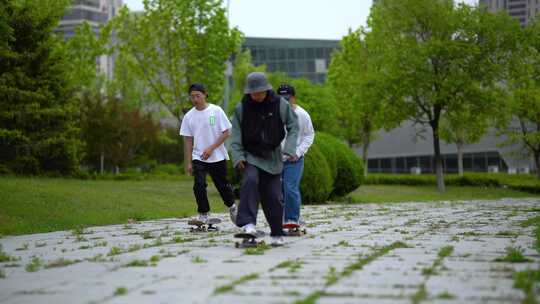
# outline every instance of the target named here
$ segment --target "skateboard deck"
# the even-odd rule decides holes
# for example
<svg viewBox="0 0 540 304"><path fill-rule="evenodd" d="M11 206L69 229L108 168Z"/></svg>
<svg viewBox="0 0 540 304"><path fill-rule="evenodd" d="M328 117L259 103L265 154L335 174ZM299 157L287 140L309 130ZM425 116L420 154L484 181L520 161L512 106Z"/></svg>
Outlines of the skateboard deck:
<svg viewBox="0 0 540 304"><path fill-rule="evenodd" d="M205 222L201 221L197 219L192 219L188 221L188 225L190 225L190 231L193 232L199 232L216 231L220 229L215 225L221 223L221 219L217 218L210 218Z"/></svg>
<svg viewBox="0 0 540 304"><path fill-rule="evenodd" d="M288 224L284 224L283 226L284 232L286 236L300 236L306 234L307 232L305 228L297 224L294 224L290 223Z"/></svg>
<svg viewBox="0 0 540 304"><path fill-rule="evenodd" d="M265 233L263 231L257 230L257 233L253 234L243 232L234 234L234 238L237 238L243 240L235 242L235 247L238 248L246 248L257 247L258 245L262 245L264 244L264 240L262 240L258 239L264 237Z"/></svg>

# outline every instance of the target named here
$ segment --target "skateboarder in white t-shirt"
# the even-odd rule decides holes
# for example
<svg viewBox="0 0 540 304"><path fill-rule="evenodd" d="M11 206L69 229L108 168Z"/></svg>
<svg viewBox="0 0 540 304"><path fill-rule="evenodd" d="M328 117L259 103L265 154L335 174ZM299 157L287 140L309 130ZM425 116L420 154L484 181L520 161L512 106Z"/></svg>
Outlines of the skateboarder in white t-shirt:
<svg viewBox="0 0 540 304"><path fill-rule="evenodd" d="M229 209L231 220L235 223L237 207L234 200L233 188L227 179L227 167L226 162L229 158L224 142L230 135L231 124L224 112L220 107L207 102L207 93L205 88L202 84L196 83L189 87L190 98L194 106L183 118L179 134L184 137L185 155L185 166L186 174L193 175L194 179L193 189L197 204L198 218L201 222L207 222L210 209L206 188L206 174L210 175L224 203Z"/></svg>

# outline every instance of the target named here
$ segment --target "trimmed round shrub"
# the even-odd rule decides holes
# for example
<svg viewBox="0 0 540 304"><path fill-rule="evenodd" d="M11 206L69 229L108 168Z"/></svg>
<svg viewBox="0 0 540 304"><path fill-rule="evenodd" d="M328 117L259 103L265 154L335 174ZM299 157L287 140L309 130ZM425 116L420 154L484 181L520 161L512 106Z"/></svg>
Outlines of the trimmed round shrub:
<svg viewBox="0 0 540 304"><path fill-rule="evenodd" d="M302 196L302 204L319 203L324 203L329 197L332 190L332 179L330 166L328 164L327 160L322 153L318 143L314 143L310 148L304 158L304 167L303 176L301 182L300 189Z"/></svg>
<svg viewBox="0 0 540 304"><path fill-rule="evenodd" d="M336 138L324 132L317 132L314 141L314 145L317 145L320 149L320 150L326 158L327 161L330 168L332 180L332 186L337 178L338 171L337 158L332 156L337 155L337 147L332 144ZM309 154L309 149L308 152Z"/></svg>
<svg viewBox="0 0 540 304"><path fill-rule="evenodd" d="M361 160L352 149L349 148L344 142L333 136L325 133L318 132L316 135L316 141L324 142L323 146L330 145L333 149L327 149L329 154L325 155L329 162L335 163L336 177L333 184L333 189L331 196L336 197L340 197L345 195L359 187L362 181L363 165Z"/></svg>

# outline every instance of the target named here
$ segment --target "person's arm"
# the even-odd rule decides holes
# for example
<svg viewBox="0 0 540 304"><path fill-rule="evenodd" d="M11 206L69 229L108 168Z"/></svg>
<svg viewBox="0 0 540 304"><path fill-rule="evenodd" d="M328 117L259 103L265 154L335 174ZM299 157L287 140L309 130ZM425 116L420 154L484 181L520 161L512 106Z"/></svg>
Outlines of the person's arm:
<svg viewBox="0 0 540 304"><path fill-rule="evenodd" d="M193 137L189 136L184 136L184 166L185 172L186 174L191 176L192 174L192 161L193 141Z"/></svg>
<svg viewBox="0 0 540 304"><path fill-rule="evenodd" d="M242 105L240 102L235 109L234 115L232 121L232 126L230 144L233 163L233 166L241 170L243 170L245 166L246 157L245 156L245 151L242 142L242 133L241 129L242 113Z"/></svg>
<svg viewBox="0 0 540 304"><path fill-rule="evenodd" d="M222 133L215 142L204 150L201 156L201 159L204 160L208 159L216 148L217 148L224 143L226 139L230 136L230 132L228 129L222 132Z"/></svg>
<svg viewBox="0 0 540 304"><path fill-rule="evenodd" d="M288 102L281 101L281 106L280 106L282 117L283 122L284 121L287 132L285 143L282 153L288 155L290 160L297 160L296 149L297 139L299 131L298 120L297 116Z"/></svg>
<svg viewBox="0 0 540 304"><path fill-rule="evenodd" d="M302 118L305 123L304 129L300 131L300 143L297 148L297 152L296 153L298 157L302 157L308 150L314 141L315 133L310 116L307 112L302 112Z"/></svg>

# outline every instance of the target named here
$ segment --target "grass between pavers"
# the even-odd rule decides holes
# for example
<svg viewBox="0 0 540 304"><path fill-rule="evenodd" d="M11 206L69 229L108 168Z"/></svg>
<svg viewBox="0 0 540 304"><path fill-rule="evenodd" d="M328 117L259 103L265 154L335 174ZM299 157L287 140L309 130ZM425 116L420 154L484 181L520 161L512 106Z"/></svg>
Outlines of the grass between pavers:
<svg viewBox="0 0 540 304"><path fill-rule="evenodd" d="M540 293L540 265L537 265L537 269L527 269L522 271L518 271L514 272L514 288L520 289L525 293L525 297L522 302L524 304L534 304L538 303L537 297ZM522 222L521 226L524 227L534 226L535 228L534 232L536 241L534 245L536 250L540 253L540 216L536 216L528 219Z"/></svg>
<svg viewBox="0 0 540 304"><path fill-rule="evenodd" d="M440 268L444 259L452 254L454 247L452 246L445 246L438 250L438 256L430 267L422 269L422 275L425 276L426 282L430 276L435 275ZM425 281L419 287L417 292L411 296L411 300L413 304L419 303L427 299L429 294L427 293ZM445 298L452 297L454 296L449 293L445 292Z"/></svg>
<svg viewBox="0 0 540 304"><path fill-rule="evenodd" d="M128 219L143 220L177 217L184 217L196 214L196 205L192 189L192 181L190 177L175 179L132 181L86 180L50 178L0 177L0 235L14 235L76 229L82 227L112 224L127 223ZM212 212L224 212L227 208L222 202L213 184L209 183L208 191Z"/></svg>
<svg viewBox="0 0 540 304"><path fill-rule="evenodd" d="M218 287L214 290L214 295L216 295L226 293L234 290L235 286L239 285L248 281L254 280L259 278L259 274L257 273L253 273L244 276L236 280L229 284Z"/></svg>
<svg viewBox="0 0 540 304"><path fill-rule="evenodd" d="M325 289L333 285L343 278L351 275L355 271L360 270L366 265L395 249L402 248L409 248L409 246L402 242L398 241L383 247L376 250L372 253L366 256L362 255L359 256L356 261L348 265L340 272L338 272L332 267L329 272L326 276ZM307 304L316 303L318 299L326 294L324 290L319 290L309 294L306 298L293 302L296 304Z"/></svg>
<svg viewBox="0 0 540 304"><path fill-rule="evenodd" d="M348 195L348 202L353 203L385 203L414 201L416 202L443 201L456 201L465 200L488 199L515 198L536 197L540 197L539 195L507 189L496 188L468 187L447 186L444 193L439 193L436 187L432 186L415 186L393 185L363 185Z"/></svg>

